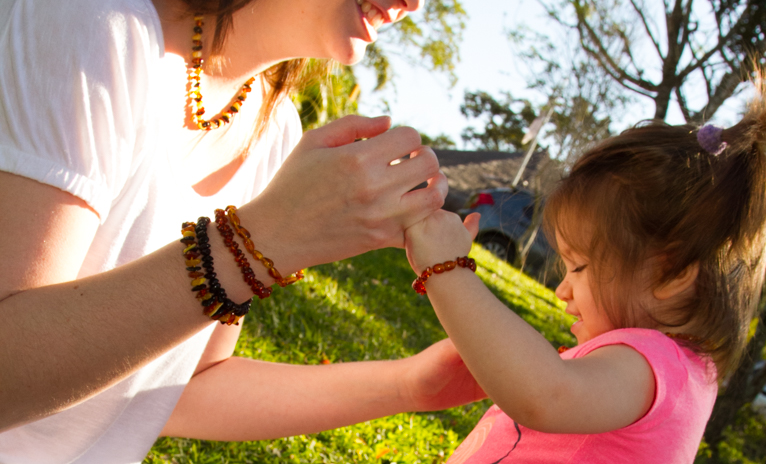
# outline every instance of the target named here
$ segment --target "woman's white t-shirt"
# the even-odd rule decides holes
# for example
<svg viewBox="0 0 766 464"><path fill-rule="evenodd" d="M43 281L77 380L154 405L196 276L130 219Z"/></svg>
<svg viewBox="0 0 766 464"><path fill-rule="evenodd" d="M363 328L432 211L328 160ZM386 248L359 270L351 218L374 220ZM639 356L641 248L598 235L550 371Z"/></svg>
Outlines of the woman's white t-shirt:
<svg viewBox="0 0 766 464"><path fill-rule="evenodd" d="M301 128L297 112L288 100L280 103L266 133L253 146L235 176L215 196L201 197L179 173L174 132L179 130L168 123L166 103L185 91L185 64L175 56L165 54L160 22L151 0L0 0L0 124L0 169L62 189L86 201L100 216L101 223L78 275L82 277L110 270L147 254L179 238L181 222L212 215L215 208L246 203L263 190L300 138ZM109 389L65 411L0 434L0 463L124 463L141 462L164 426L205 347L213 328L213 324ZM247 105L256 106L259 92L253 91Z"/></svg>

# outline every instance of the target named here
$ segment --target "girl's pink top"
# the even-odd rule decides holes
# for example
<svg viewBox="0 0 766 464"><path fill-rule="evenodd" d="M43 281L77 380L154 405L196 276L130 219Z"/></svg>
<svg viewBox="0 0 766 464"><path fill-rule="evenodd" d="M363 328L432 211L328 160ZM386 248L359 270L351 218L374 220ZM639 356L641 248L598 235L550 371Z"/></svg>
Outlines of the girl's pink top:
<svg viewBox="0 0 766 464"><path fill-rule="evenodd" d="M655 399L647 414L631 425L609 432L597 434L557 434L537 432L518 424L496 406L491 407L462 444L457 449L446 464L563 463L648 463L667 464L693 463L706 423L710 416L717 393L716 371L712 362L679 345L672 339L658 331L645 329L618 329L606 333L561 354L562 359L580 358L602 346L618 344L628 345L643 355L651 366L655 379Z"/></svg>

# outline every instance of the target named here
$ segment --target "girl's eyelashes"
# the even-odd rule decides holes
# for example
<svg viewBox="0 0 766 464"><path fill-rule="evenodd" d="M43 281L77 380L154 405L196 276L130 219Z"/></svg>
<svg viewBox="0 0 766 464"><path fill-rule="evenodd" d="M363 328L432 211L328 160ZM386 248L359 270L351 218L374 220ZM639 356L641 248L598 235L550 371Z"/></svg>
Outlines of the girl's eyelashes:
<svg viewBox="0 0 766 464"><path fill-rule="evenodd" d="M578 266L570 272L574 273L578 273L584 270L587 266L587 264L583 264L579 266Z"/></svg>

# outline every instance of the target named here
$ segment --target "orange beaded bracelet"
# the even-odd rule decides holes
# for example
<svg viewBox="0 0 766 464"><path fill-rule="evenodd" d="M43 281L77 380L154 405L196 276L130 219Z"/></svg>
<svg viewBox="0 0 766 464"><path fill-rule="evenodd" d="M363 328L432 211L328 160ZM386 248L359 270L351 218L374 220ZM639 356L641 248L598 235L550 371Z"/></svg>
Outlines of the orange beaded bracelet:
<svg viewBox="0 0 766 464"><path fill-rule="evenodd" d="M422 272L420 276L416 278L411 287L420 295L425 295L427 292L424 284L433 273L438 274L452 270L457 267L467 268L474 272L476 271L476 264L474 259L467 257L457 257L455 261L447 261L443 263L434 265L433 267L428 267Z"/></svg>
<svg viewBox="0 0 766 464"><path fill-rule="evenodd" d="M244 254L234 239L234 233L227 223L227 219L224 210L215 209L215 218L216 226L224 239L224 243L233 255L237 264L240 268L245 282L249 285L254 294L263 299L271 295L272 291L272 287L267 287L260 281L256 277L254 272L250 266L248 261Z"/></svg>
<svg viewBox="0 0 766 464"><path fill-rule="evenodd" d="M281 275L276 269L272 260L265 257L262 253L255 249L249 231L242 226L240 220L237 215L237 208L231 205L226 207L226 214L231 224L238 235L243 239L245 248L254 258L258 260L266 267L269 274L281 287L285 287L290 284L296 282L304 277L302 269L294 274L284 278Z"/></svg>

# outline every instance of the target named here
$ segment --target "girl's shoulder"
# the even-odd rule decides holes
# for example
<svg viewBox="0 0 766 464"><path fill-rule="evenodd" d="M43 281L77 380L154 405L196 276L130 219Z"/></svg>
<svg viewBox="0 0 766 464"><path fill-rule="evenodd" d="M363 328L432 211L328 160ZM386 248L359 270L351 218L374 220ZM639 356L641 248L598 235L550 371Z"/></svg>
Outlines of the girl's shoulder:
<svg viewBox="0 0 766 464"><path fill-rule="evenodd" d="M562 354L562 359L572 359L584 357L602 347L616 345L626 345L640 353L649 363L657 380L663 382L677 383L672 379L676 379L680 382L692 381L701 385L716 385L717 373L714 362L708 357L701 355L679 341L657 330L638 328L613 329L567 351Z"/></svg>

